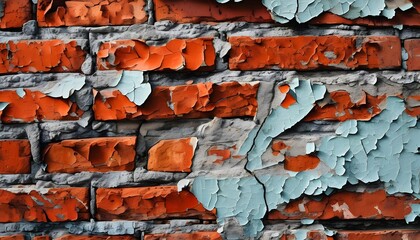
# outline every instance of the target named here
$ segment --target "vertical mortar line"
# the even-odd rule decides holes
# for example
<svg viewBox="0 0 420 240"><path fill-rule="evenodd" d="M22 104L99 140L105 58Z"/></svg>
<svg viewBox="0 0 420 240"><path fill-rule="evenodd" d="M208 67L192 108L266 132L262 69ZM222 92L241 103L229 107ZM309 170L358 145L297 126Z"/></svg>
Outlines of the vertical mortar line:
<svg viewBox="0 0 420 240"><path fill-rule="evenodd" d="M154 0L147 0L147 7L148 19L147 24L151 25L155 25L154 24L156 21L154 13L154 6L155 8L153 1Z"/></svg>

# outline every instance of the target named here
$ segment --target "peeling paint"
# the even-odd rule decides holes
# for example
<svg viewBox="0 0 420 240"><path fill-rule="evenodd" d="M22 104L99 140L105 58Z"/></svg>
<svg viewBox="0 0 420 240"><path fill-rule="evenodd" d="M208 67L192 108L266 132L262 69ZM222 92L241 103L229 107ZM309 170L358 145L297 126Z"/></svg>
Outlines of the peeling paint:
<svg viewBox="0 0 420 240"><path fill-rule="evenodd" d="M120 77L116 82L111 85L111 87L114 87L120 91L123 95L127 96L130 101L134 103L138 106L141 106L146 100L151 93L152 89L150 83L145 83L143 73L142 71L123 71Z"/></svg>

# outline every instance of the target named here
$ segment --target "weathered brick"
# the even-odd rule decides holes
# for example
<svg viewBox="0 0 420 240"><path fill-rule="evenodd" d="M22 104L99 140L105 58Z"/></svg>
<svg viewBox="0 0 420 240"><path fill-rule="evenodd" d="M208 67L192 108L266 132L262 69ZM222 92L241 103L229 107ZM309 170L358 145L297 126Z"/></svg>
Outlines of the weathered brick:
<svg viewBox="0 0 420 240"><path fill-rule="evenodd" d="M30 162L31 156L30 144L28 140L0 140L0 174L26 174L30 173L31 166Z"/></svg>
<svg viewBox="0 0 420 240"><path fill-rule="evenodd" d="M146 2L145 0L72 0L57 1L47 0L39 0L37 6L37 18L39 26L44 27L73 26L95 26L118 25L129 25L139 23L144 23L147 19L147 15L144 9Z"/></svg>
<svg viewBox="0 0 420 240"><path fill-rule="evenodd" d="M0 2L3 15L0 16L0 29L17 28L21 28L25 22L31 20L32 16L32 6L31 1L25 0L4 0Z"/></svg>
<svg viewBox="0 0 420 240"><path fill-rule="evenodd" d="M223 146L211 146L207 151L207 155L209 156L213 156L217 158L214 162L214 163L221 164L226 160L232 157L232 154L231 149Z"/></svg>
<svg viewBox="0 0 420 240"><path fill-rule="evenodd" d="M239 37L230 37L229 40L232 46L230 53L229 64L229 69L236 70L280 69L293 70L337 69L392 69L401 67L401 47L400 38L393 36L378 36L356 37L332 36L295 36L291 37L269 37L261 38Z"/></svg>
<svg viewBox="0 0 420 240"><path fill-rule="evenodd" d="M18 122L29 122L49 120L79 120L83 113L76 104L67 99L63 99L50 97L39 91L32 91L29 89L24 89L24 96L22 97L18 94L16 90L0 90L0 102L7 103L7 105L1 112L1 122L5 123Z"/></svg>
<svg viewBox="0 0 420 240"><path fill-rule="evenodd" d="M182 139L162 140L156 144L149 149L148 154L148 163L147 167L149 171L180 172L191 172L191 167L194 154L197 143L197 138L186 138Z"/></svg>
<svg viewBox="0 0 420 240"><path fill-rule="evenodd" d="M22 234L15 234L17 235L1 236L0 235L0 240L25 240L25 236Z"/></svg>
<svg viewBox="0 0 420 240"><path fill-rule="evenodd" d="M341 240L416 240L420 239L420 230L415 230L402 229L398 230L366 230L350 231L346 231L342 230L337 233L334 239Z"/></svg>
<svg viewBox="0 0 420 240"><path fill-rule="evenodd" d="M324 13L320 16L310 21L310 24L325 25L336 25L340 24L353 25L361 25L374 27L403 25L406 26L411 26L415 27L420 26L420 7L416 7L419 9L413 8L403 12L397 11L396 15L392 19L388 19L384 17L369 17L353 19L347 19L343 17L330 13Z"/></svg>
<svg viewBox="0 0 420 240"><path fill-rule="evenodd" d="M284 167L286 170L298 172L304 171L316 168L320 162L320 160L317 156L307 155L300 155L298 156L285 156Z"/></svg>
<svg viewBox="0 0 420 240"><path fill-rule="evenodd" d="M155 16L157 21L169 20L173 22L182 23L218 22L240 21L251 22L273 22L272 18L267 9L260 1L250 0L245 0L239 3L237 2L229 2L224 4L220 4L213 0L200 0L196 1L182 0L154 0L155 10Z"/></svg>
<svg viewBox="0 0 420 240"><path fill-rule="evenodd" d="M44 160L47 165L47 172L53 172L74 173L84 171L95 172L118 171L129 171L134 170L136 153L135 149L136 137L109 137L105 138L80 139L66 140L56 143L49 144L46 148L43 157Z"/></svg>
<svg viewBox="0 0 420 240"><path fill-rule="evenodd" d="M0 189L0 218L0 222L18 222L22 221L39 222L58 222L84 220L88 220L90 215L88 209L89 203L88 188L60 188L33 190L36 187L28 187L26 188Z"/></svg>
<svg viewBox="0 0 420 240"><path fill-rule="evenodd" d="M53 239L56 240L134 240L137 239L133 236L123 236L125 235L118 236L114 236L96 235L63 235L63 236L56 238Z"/></svg>
<svg viewBox="0 0 420 240"><path fill-rule="evenodd" d="M144 236L144 240L181 240L179 239L186 240L222 240L222 238L220 234L216 232L195 232L193 233L183 233L163 234L147 234Z"/></svg>
<svg viewBox="0 0 420 240"><path fill-rule="evenodd" d="M185 190L178 192L176 186L161 186L157 187L118 188L113 189L99 188L96 192L96 205L97 209L96 220L113 220L117 219L126 220L148 220L170 218L187 218L210 219L215 219L214 213L206 210L203 207L197 200L193 194Z"/></svg>
<svg viewBox="0 0 420 240"><path fill-rule="evenodd" d="M201 38L199 39L175 39L168 41L164 46L150 46L141 40L119 40L103 43L100 48L97 54L97 65L100 70L105 70L109 69L116 70L139 70L143 71L158 70L187 70L210 69L215 66L215 50L211 38Z"/></svg>
<svg viewBox="0 0 420 240"><path fill-rule="evenodd" d="M408 54L408 59L406 63L407 65L407 70L411 71L420 70L420 39L409 39L404 41L404 47ZM420 20L420 15L419 17L419 22Z"/></svg>
<svg viewBox="0 0 420 240"><path fill-rule="evenodd" d="M384 190L379 190L374 192L364 192L360 193L352 192L339 192L329 196L325 196L319 200L315 200L305 197L291 202L281 209L271 211L268 216L268 219L298 219L307 218L321 220L326 220L335 218L344 219L378 219L403 220L405 216L411 212L411 204L416 203L420 203L420 200L416 200L413 196L408 195L400 196L388 196Z"/></svg>
<svg viewBox="0 0 420 240"><path fill-rule="evenodd" d="M69 41L55 40L25 40L21 41L9 41L5 43L0 43L0 74L14 73L47 72L80 72L81 68L86 56L86 52L73 40Z"/></svg>
<svg viewBox="0 0 420 240"><path fill-rule="evenodd" d="M363 92L362 98L358 102L354 103L351 98L350 93L346 91L335 91L329 93L330 102L324 105L316 104L313 110L305 117L304 121L326 120L330 120L345 121L350 119L363 120L369 120L378 114L383 110L379 106L386 101L387 96L383 95L379 96L373 96Z"/></svg>
<svg viewBox="0 0 420 240"><path fill-rule="evenodd" d="M222 118L231 117L250 117L256 115L257 105L257 100L256 100L259 83L255 84L232 82L216 84L208 82L190 85L170 86L159 86L154 88L151 94L142 106L137 106L117 90L110 92L106 90L99 91L96 95L93 108L96 120L110 120L133 119L137 118L150 120L151 119L169 119L178 117L187 118L195 118L218 117Z"/></svg>

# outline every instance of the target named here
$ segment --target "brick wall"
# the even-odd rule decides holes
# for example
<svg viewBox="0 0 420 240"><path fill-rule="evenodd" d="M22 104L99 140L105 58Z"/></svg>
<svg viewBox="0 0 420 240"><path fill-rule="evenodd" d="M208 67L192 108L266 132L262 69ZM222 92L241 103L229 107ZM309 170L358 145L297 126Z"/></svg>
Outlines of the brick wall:
<svg viewBox="0 0 420 240"><path fill-rule="evenodd" d="M420 122L420 2L415 0L387 1L331 1L275 0L271 1L173 0L0 0L0 240L61 240L202 239L361 240L420 239L419 219L420 209Z"/></svg>

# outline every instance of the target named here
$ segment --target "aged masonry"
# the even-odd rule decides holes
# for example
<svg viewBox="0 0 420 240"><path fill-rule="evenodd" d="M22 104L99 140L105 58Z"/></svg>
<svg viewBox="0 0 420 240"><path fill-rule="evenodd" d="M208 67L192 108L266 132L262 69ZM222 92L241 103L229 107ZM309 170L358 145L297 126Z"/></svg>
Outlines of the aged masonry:
<svg viewBox="0 0 420 240"><path fill-rule="evenodd" d="M159 239L214 240L218 239L309 240L420 240L420 35L420 1L414 0L122 0L0 0L0 240L155 240Z"/></svg>

